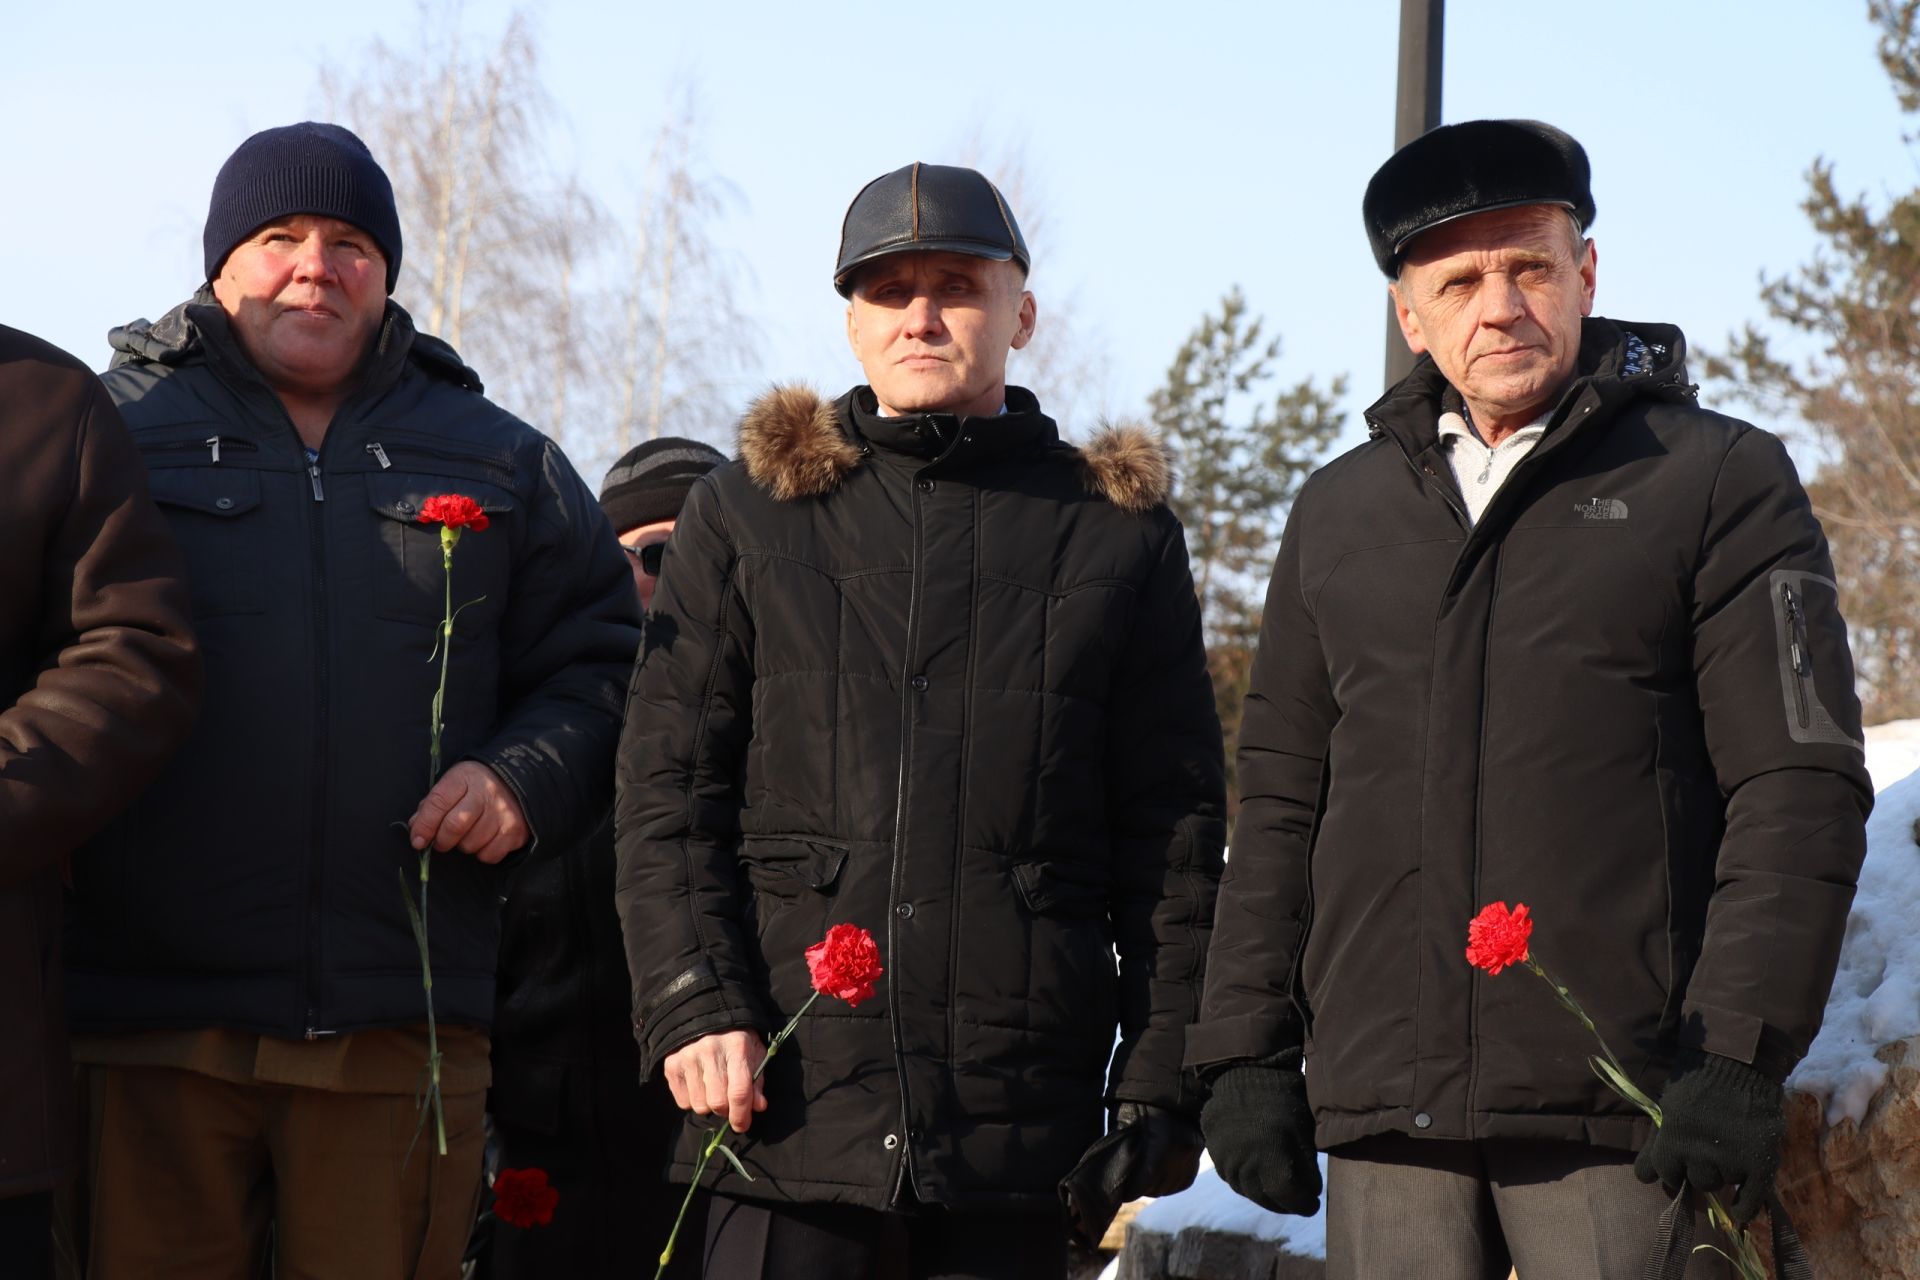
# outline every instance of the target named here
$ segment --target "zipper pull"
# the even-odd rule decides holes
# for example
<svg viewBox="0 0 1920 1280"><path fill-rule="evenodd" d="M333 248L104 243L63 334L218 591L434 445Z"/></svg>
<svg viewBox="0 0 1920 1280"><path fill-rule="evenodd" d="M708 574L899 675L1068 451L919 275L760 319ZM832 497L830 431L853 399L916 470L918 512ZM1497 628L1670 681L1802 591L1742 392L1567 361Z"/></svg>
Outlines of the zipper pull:
<svg viewBox="0 0 1920 1280"><path fill-rule="evenodd" d="M390 469L391 463L382 446L379 442L371 442L365 446L365 451L373 456L382 470Z"/></svg>
<svg viewBox="0 0 1920 1280"><path fill-rule="evenodd" d="M209 447L211 454L211 462L217 465L220 461L221 437L217 434L208 438L204 443Z"/></svg>
<svg viewBox="0 0 1920 1280"><path fill-rule="evenodd" d="M320 471L316 461L309 464L308 471L310 477L313 497L315 502L324 501L324 491Z"/></svg>

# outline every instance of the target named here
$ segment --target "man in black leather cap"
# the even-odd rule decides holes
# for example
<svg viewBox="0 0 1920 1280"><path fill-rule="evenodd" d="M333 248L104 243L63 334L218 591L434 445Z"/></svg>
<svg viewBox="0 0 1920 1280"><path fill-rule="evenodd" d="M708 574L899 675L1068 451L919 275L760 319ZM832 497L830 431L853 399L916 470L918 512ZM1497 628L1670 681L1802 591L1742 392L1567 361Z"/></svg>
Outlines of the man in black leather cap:
<svg viewBox="0 0 1920 1280"><path fill-rule="evenodd" d="M1241 808L1190 1062L1212 1081L1202 1127L1223 1178L1279 1212L1312 1213L1320 1192L1314 1141L1329 1152L1327 1251L1330 1277L1552 1277L1557 1280L1637 1278L1673 1192L1719 1190L1742 1222L1770 1202L1782 1128L1782 1082L1818 1028L1852 897L1871 802L1848 648L1824 536L1778 440L1697 405L1678 328L1592 317L1596 264L1586 152L1562 131L1533 121L1474 121L1429 132L1382 165L1362 205L1368 233L1418 365L1366 412L1372 438L1310 477L1293 508L1273 575L1240 743ZM1665 1110L1658 1131L1587 1069L1594 1038L1530 972L1484 975L1463 957L1469 919L1493 900L1530 908L1535 956L1576 995L1640 1089ZM1686 1275L1722 1274L1721 1259L1701 1252Z"/></svg>
<svg viewBox="0 0 1920 1280"><path fill-rule="evenodd" d="M739 459L697 483L675 531L649 621L618 759L619 890L645 1071L662 1074L688 1114L673 1175L685 1181L715 1116L753 1180L716 1161L704 1272L711 1277L1061 1277L1069 1218L1097 1238L1121 1199L1187 1186L1200 1155L1179 1045L1196 1005L1222 850L1223 759L1182 533L1166 506L1166 458L1144 433L1117 429L1072 448L1028 392L1005 384L1007 359L1034 331L1027 249L1003 197L976 171L915 163L874 181L848 210L834 284L849 301L846 332L869 381L829 403L801 387L775 389L743 421ZM886 967L877 996L853 1007L822 997L758 1080L767 1042L809 995L805 949L843 922L872 930Z"/></svg>

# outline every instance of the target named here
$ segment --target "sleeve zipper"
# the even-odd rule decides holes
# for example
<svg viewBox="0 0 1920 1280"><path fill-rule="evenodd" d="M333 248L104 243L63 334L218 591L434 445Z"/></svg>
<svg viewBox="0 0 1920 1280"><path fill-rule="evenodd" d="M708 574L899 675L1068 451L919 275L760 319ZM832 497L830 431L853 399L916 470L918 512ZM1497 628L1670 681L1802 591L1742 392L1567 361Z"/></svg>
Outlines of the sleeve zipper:
<svg viewBox="0 0 1920 1280"><path fill-rule="evenodd" d="M1811 674L1811 668L1807 653L1807 641L1804 615L1796 591L1791 583L1781 583L1780 592L1788 624L1788 657L1793 671L1797 713L1800 728L1805 729L1809 726L1809 715L1807 681Z"/></svg>

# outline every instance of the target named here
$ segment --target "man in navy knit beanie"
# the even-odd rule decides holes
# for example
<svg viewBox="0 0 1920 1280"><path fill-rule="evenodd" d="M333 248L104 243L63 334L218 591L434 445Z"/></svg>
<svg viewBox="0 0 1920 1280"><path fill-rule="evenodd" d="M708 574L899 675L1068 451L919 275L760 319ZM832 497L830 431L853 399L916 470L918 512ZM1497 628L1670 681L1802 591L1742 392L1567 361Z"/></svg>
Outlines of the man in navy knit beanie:
<svg viewBox="0 0 1920 1280"><path fill-rule="evenodd" d="M88 1100L87 1238L72 1248L92 1277L229 1276L456 1277L479 1201L501 900L512 865L578 848L608 808L624 690L641 634L632 579L598 502L551 440L482 396L479 376L390 299L403 254L392 184L362 141L339 125L305 122L253 134L224 163L213 185L203 241L206 284L161 319L118 328L106 384L142 452L153 492L185 554L208 688L196 730L164 776L75 863L67 952L73 1045ZM429 499L468 499L486 514L446 561ZM426 915L432 979L430 1010L403 884ZM429 1078L438 1084L444 1130L420 1097ZM436 718L444 728L433 774L428 759ZM444 625L450 590L462 608Z"/></svg>

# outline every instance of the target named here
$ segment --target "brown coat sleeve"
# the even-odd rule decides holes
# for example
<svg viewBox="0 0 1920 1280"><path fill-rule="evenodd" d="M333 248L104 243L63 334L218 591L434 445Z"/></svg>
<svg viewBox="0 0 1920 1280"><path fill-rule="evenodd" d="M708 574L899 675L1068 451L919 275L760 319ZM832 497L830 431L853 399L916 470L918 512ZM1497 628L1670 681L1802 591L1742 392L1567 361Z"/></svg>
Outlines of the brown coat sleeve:
<svg viewBox="0 0 1920 1280"><path fill-rule="evenodd" d="M124 424L94 375L56 349L0 326L0 542L7 550L0 562L0 891L22 884L90 836L143 788L190 729L199 693L200 673L180 559L165 522L148 497L144 466Z"/></svg>

